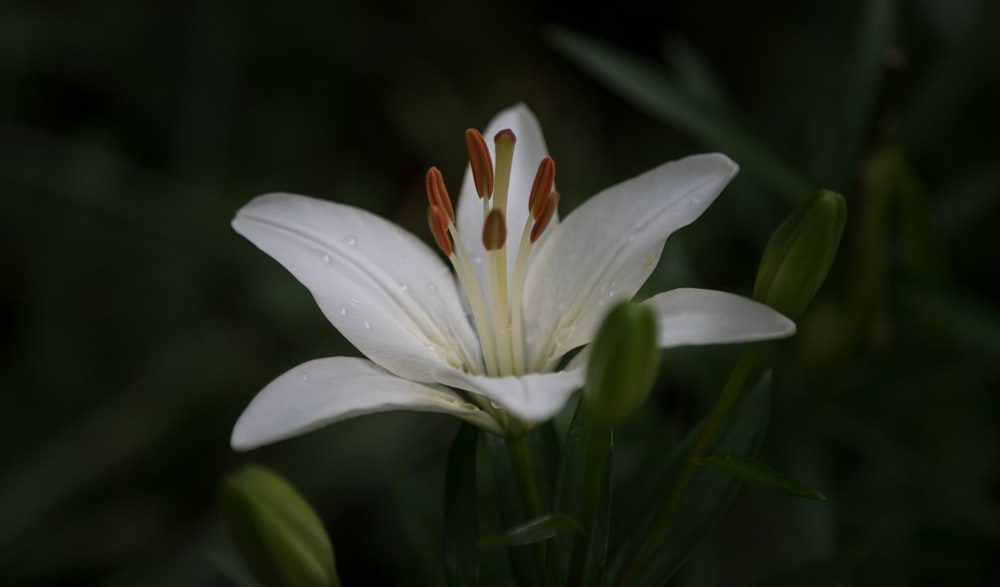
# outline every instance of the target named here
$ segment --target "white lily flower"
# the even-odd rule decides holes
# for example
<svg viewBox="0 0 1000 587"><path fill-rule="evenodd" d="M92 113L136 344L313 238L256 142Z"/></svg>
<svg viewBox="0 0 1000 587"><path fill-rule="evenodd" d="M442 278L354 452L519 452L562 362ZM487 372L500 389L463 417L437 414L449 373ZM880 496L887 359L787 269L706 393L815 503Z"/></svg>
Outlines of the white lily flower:
<svg viewBox="0 0 1000 587"><path fill-rule="evenodd" d="M555 211L559 194L553 191L554 169L535 116L521 104L501 112L487 127L486 137L497 137L491 146L473 129L466 134L470 160L455 215L440 172L433 168L427 174L430 225L435 241L451 266L421 240L388 221L357 208L294 194L261 195L238 211L233 228L279 262L309 289L326 317L366 358L324 358L304 363L275 379L256 396L237 422L232 437L233 448L247 449L299 434L334 421L372 412L401 409L449 413L497 434L517 434L554 416L583 382L583 360L558 368L565 354L590 342L606 312L618 301L631 299L656 267L667 237L702 214L738 170L738 166L721 154L698 155L665 164L597 194L560 222ZM771 308L739 296L711 290L681 289L658 294L646 301L659 317L661 347L756 341L788 336L796 332L794 323Z"/></svg>

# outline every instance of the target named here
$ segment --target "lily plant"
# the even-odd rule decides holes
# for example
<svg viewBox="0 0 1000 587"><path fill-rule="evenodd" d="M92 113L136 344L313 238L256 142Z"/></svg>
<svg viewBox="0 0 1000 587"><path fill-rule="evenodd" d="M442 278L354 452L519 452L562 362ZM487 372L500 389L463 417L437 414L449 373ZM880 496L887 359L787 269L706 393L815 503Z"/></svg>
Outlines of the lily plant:
<svg viewBox="0 0 1000 587"><path fill-rule="evenodd" d="M303 433L329 423L364 414L400 409L452 414L493 433L513 437L556 415L583 383L589 345L608 311L618 302L632 298L657 266L667 237L702 215L736 173L739 166L722 154L702 154L667 163L598 193L559 221L555 171L536 118L523 104L498 113L482 133L471 129L465 135L470 161L454 208L440 170L431 167L426 176L429 227L438 251L393 223L356 207L294 194L276 193L259 196L238 211L232 224L235 230L285 267L310 291L325 316L365 357L324 357L303 363L273 380L255 397L238 420L232 435L233 448L248 449ZM656 313L659 347L749 342L785 337L795 333L795 323L768 306L731 293L684 287L657 294L642 302Z"/></svg>

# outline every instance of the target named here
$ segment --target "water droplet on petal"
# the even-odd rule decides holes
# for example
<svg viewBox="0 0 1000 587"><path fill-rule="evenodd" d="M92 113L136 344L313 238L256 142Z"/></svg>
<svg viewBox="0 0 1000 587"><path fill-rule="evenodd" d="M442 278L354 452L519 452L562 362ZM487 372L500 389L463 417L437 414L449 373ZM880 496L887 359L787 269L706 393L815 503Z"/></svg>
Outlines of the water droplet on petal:
<svg viewBox="0 0 1000 587"><path fill-rule="evenodd" d="M472 258L472 262L477 265L481 264L483 260L481 256L477 255Z"/></svg>
<svg viewBox="0 0 1000 587"><path fill-rule="evenodd" d="M310 378L310 376L308 372L303 372L299 374L299 381L303 383L308 382Z"/></svg>
<svg viewBox="0 0 1000 587"><path fill-rule="evenodd" d="M364 321L363 326L364 324L364 328L369 330L372 328L370 322L366 321Z"/></svg>
<svg viewBox="0 0 1000 587"><path fill-rule="evenodd" d="M400 284L399 288L399 292L404 293L408 291L408 285L406 284Z"/></svg>
<svg viewBox="0 0 1000 587"><path fill-rule="evenodd" d="M339 311L339 314L343 317L347 317L348 315L348 311L346 307L341 307Z"/></svg>
<svg viewBox="0 0 1000 587"><path fill-rule="evenodd" d="M431 292L436 292L437 290L437 286L432 282L428 282L427 285L427 290Z"/></svg>
<svg viewBox="0 0 1000 587"><path fill-rule="evenodd" d="M344 243L351 247L357 247L357 237L354 235L347 235L343 240Z"/></svg>
<svg viewBox="0 0 1000 587"><path fill-rule="evenodd" d="M350 300L350 304L353 306L357 306L360 300L358 298L352 297Z"/></svg>

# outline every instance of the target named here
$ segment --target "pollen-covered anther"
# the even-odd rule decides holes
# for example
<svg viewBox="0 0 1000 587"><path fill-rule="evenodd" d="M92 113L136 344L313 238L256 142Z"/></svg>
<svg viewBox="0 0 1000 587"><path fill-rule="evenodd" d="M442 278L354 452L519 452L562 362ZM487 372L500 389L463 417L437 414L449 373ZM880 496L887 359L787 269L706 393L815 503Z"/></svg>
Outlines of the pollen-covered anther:
<svg viewBox="0 0 1000 587"><path fill-rule="evenodd" d="M507 235L506 219L502 210L494 208L490 211L485 220L483 230L483 242L484 248L488 251L498 250L504 247Z"/></svg>
<svg viewBox="0 0 1000 587"><path fill-rule="evenodd" d="M530 233L530 242L534 244L544 231L555 213L557 208L560 197L559 191L552 191L547 198L540 198L536 205L539 209L538 213L535 217L535 221Z"/></svg>
<svg viewBox="0 0 1000 587"><path fill-rule="evenodd" d="M455 215L453 207L444 182L443 176L439 169L435 167L431 167L427 172L425 177L426 189L428 200L431 207L438 207L445 216L446 220L454 223L455 219Z"/></svg>
<svg viewBox="0 0 1000 587"><path fill-rule="evenodd" d="M449 221L441 207L433 204L428 208L428 222L431 232L438 247L446 257L451 257L453 253L453 244L448 233L448 229Z"/></svg>
<svg viewBox="0 0 1000 587"><path fill-rule="evenodd" d="M470 128L466 130L465 137L474 184L479 198L488 198L492 195L494 187L494 175L493 162L485 140L479 131Z"/></svg>
<svg viewBox="0 0 1000 587"><path fill-rule="evenodd" d="M552 157L545 157L540 163L532 186L529 198L528 208L531 213L533 218L537 221L543 206L541 200L552 192L555 174L555 165Z"/></svg>

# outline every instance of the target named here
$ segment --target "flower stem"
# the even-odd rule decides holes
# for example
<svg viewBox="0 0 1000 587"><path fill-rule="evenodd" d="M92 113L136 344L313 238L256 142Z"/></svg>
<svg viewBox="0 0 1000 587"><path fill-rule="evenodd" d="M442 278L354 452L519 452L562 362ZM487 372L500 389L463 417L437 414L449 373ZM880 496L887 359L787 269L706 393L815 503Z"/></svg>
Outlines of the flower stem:
<svg viewBox="0 0 1000 587"><path fill-rule="evenodd" d="M731 411L763 346L758 343L749 346L742 354L736 366L730 375L720 396L713 408L705 425L689 457L685 460L664 501L655 515L644 536L639 548L626 567L625 571L617 583L617 587L624 587L630 583L643 562L647 558L699 468L699 463L711 447L720 428Z"/></svg>
<svg viewBox="0 0 1000 587"><path fill-rule="evenodd" d="M508 451L517 482L522 504L525 521L537 519L542 515L542 507L537 488L527 434L521 434L507 438ZM545 542L538 542L532 545L540 574L544 570L545 556Z"/></svg>
<svg viewBox="0 0 1000 587"><path fill-rule="evenodd" d="M527 434L521 434L507 439L507 446L511 461L514 468L525 516L529 519L533 519L542 515L542 509L535 481Z"/></svg>

